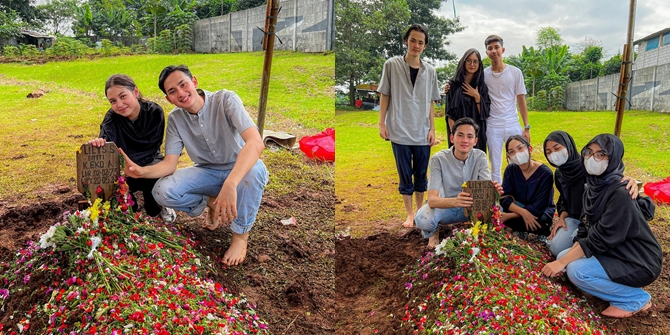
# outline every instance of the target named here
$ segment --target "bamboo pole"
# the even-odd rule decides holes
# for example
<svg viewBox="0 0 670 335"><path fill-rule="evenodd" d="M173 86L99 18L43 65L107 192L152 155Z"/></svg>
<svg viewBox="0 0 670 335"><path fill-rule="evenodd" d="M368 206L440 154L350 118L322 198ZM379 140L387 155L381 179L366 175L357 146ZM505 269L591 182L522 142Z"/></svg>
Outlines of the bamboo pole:
<svg viewBox="0 0 670 335"><path fill-rule="evenodd" d="M622 55L622 71L619 84L619 93L617 99L617 113L614 132L615 136L620 137L621 130L624 111L628 87L630 82L633 57L633 39L635 22L636 0L630 0L629 20L628 29L627 43L624 47L624 55Z"/></svg>
<svg viewBox="0 0 670 335"><path fill-rule="evenodd" d="M263 45L265 52L263 70L260 96L258 116L257 124L261 137L263 136L265 118L266 114L267 100L273 56L277 18L279 11L279 0L268 0L267 6L265 26L265 34L263 38Z"/></svg>

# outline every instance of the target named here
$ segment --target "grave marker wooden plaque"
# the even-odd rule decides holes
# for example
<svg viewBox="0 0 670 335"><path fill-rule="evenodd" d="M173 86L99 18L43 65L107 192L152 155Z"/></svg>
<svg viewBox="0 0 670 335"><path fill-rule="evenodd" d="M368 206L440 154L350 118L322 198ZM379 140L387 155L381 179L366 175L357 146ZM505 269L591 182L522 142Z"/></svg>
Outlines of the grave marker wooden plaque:
<svg viewBox="0 0 670 335"><path fill-rule="evenodd" d="M77 164L77 188L82 194L86 194L84 184L87 183L91 198L91 202L95 201L99 196L104 200L109 200L113 194L115 181L116 183L120 175L120 161L118 147L112 142L107 142L103 147L95 147L90 144L83 144L77 152L76 156ZM99 186L101 192L97 192Z"/></svg>
<svg viewBox="0 0 670 335"><path fill-rule="evenodd" d="M488 223L492 214L492 208L496 203L497 195L497 191L494 186L492 181L488 180L472 180L467 182L467 187L463 188L463 192L469 193L473 199L473 205L469 209L473 214L472 216L476 222L479 212L482 216L481 223ZM468 209L465 209L465 216L470 217Z"/></svg>

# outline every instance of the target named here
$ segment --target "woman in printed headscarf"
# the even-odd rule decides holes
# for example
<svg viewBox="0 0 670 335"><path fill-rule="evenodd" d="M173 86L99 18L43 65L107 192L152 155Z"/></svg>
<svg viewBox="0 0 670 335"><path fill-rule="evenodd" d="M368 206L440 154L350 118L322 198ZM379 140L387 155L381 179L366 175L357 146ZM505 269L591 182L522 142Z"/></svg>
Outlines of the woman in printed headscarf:
<svg viewBox="0 0 670 335"><path fill-rule="evenodd" d="M449 146L453 145L450 138L451 130L454 122L463 117L468 117L474 120L480 128L478 134L478 141L474 147L486 152L486 120L489 115L491 101L489 97L488 89L484 81L484 70L480 54L476 49L472 48L465 52L458 64L456 73L453 79L450 80L448 86L454 88L446 92L446 98L445 111L447 122L447 137L449 140Z"/></svg>
<svg viewBox="0 0 670 335"><path fill-rule="evenodd" d="M558 220L551 228L551 233L549 237L549 249L555 257L562 251L569 248L573 245L572 240L577 229L583 206L582 198L585 188L586 178L582 159L573 139L569 134L563 131L554 131L548 135L544 142L544 153L549 163L556 168L554 175L554 182L559 195L557 206ZM638 188L634 178L624 176L621 182L626 182L632 198L636 198L638 194Z"/></svg>
<svg viewBox="0 0 670 335"><path fill-rule="evenodd" d="M559 254L556 261L546 264L541 271L548 276L557 276L566 271L571 282L583 291L609 302L610 306L601 313L606 316L618 318L628 317L651 307L651 296L641 288L655 281L660 274L662 266L662 250L646 221L638 200L632 200L621 181L624 170L623 158L624 150L623 144L618 137L608 134L601 134L592 139L582 150L583 163L585 168L587 185L583 198L583 213L573 247L563 251Z"/></svg>
<svg viewBox="0 0 670 335"><path fill-rule="evenodd" d="M555 210L553 199L553 173L549 167L531 158L532 147L526 139L520 135L513 135L506 141L507 158L512 162L505 169L502 187L504 192L499 200L503 211L501 218L505 226L509 227L518 232L529 232L545 237L550 234L550 228Z"/></svg>

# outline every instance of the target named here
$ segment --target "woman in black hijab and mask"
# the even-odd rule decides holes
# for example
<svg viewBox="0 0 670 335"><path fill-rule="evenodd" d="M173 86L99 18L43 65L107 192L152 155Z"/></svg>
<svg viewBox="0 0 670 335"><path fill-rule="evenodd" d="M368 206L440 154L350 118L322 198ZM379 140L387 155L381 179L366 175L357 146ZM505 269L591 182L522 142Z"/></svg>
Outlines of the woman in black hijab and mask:
<svg viewBox="0 0 670 335"><path fill-rule="evenodd" d="M583 163L585 168L587 185L583 198L583 213L574 245L559 254L556 261L546 264L541 271L548 276L558 276L566 269L570 281L583 291L609 302L610 306L601 313L606 316L618 318L626 318L651 307L651 296L641 288L655 281L660 274L662 263L662 250L646 221L638 201L631 199L622 182L624 167L622 160L624 152L623 144L618 137L608 134L601 134L592 139L582 150Z"/></svg>
<svg viewBox="0 0 670 335"><path fill-rule="evenodd" d="M555 168L554 180L559 196L557 204L558 222L551 227L551 233L549 237L549 249L555 257L562 251L571 247L575 232L578 226L583 207L583 197L586 181L586 174L581 156L572 137L564 131L554 131L547 136L543 144L545 156L550 164ZM638 194L638 189L635 179L625 175L621 181L627 183L626 188L634 200Z"/></svg>
<svg viewBox="0 0 670 335"><path fill-rule="evenodd" d="M466 117L472 118L479 126L478 141L474 147L486 152L486 120L489 115L490 106L491 102L489 96L487 87L484 81L484 71L480 54L475 48L468 49L459 61L455 77L449 81L449 87L453 88L446 93L446 101L445 108L447 123L447 137L449 140L449 146L453 145L450 139L451 129L455 121L461 118Z"/></svg>

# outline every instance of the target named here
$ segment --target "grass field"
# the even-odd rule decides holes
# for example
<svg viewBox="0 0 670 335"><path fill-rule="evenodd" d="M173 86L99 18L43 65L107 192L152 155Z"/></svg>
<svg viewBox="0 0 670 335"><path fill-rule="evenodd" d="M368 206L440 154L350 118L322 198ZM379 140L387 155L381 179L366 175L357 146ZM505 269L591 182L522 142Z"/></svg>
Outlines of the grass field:
<svg viewBox="0 0 670 335"><path fill-rule="evenodd" d="M356 235L365 235L371 232L369 228L365 228L365 222L403 222L405 215L401 198L397 192L398 182L396 169L390 143L381 139L378 134L378 113L370 111L363 112L337 111L335 119L337 133L337 145L336 192L339 202L336 206L336 223L339 229L350 224L360 228L352 232ZM626 166L626 173L644 182L659 180L670 175L670 115L657 113L638 111L628 111L624 116L621 137L625 146L624 162ZM544 139L553 130L564 130L571 134L580 150L591 138L600 133L613 132L616 114L612 112L530 112L529 118L532 125L531 143L534 148L532 158L547 164L541 150ZM446 134L446 126L443 118L435 118L437 136L442 142L431 150L432 154L447 147Z"/></svg>
<svg viewBox="0 0 670 335"><path fill-rule="evenodd" d="M238 93L252 116L256 120L263 62L263 53L238 53L236 54L141 55L66 62L53 62L40 65L0 64L0 161L0 199L24 195L29 198L48 185L58 183L74 185L76 165L74 161L76 149L88 140L97 136L100 123L109 106L104 94L104 82L112 73L125 73L132 77L145 97L160 104L167 114L173 107L164 98L157 85L159 72L166 66L172 64L187 64L198 79L201 88L212 91L224 88ZM300 136L333 126L334 77L334 54L305 54L289 52L276 52L273 64L265 129L287 131ZM38 89L49 92L39 99L27 99L26 95ZM181 164L189 164L188 158L184 157Z"/></svg>

